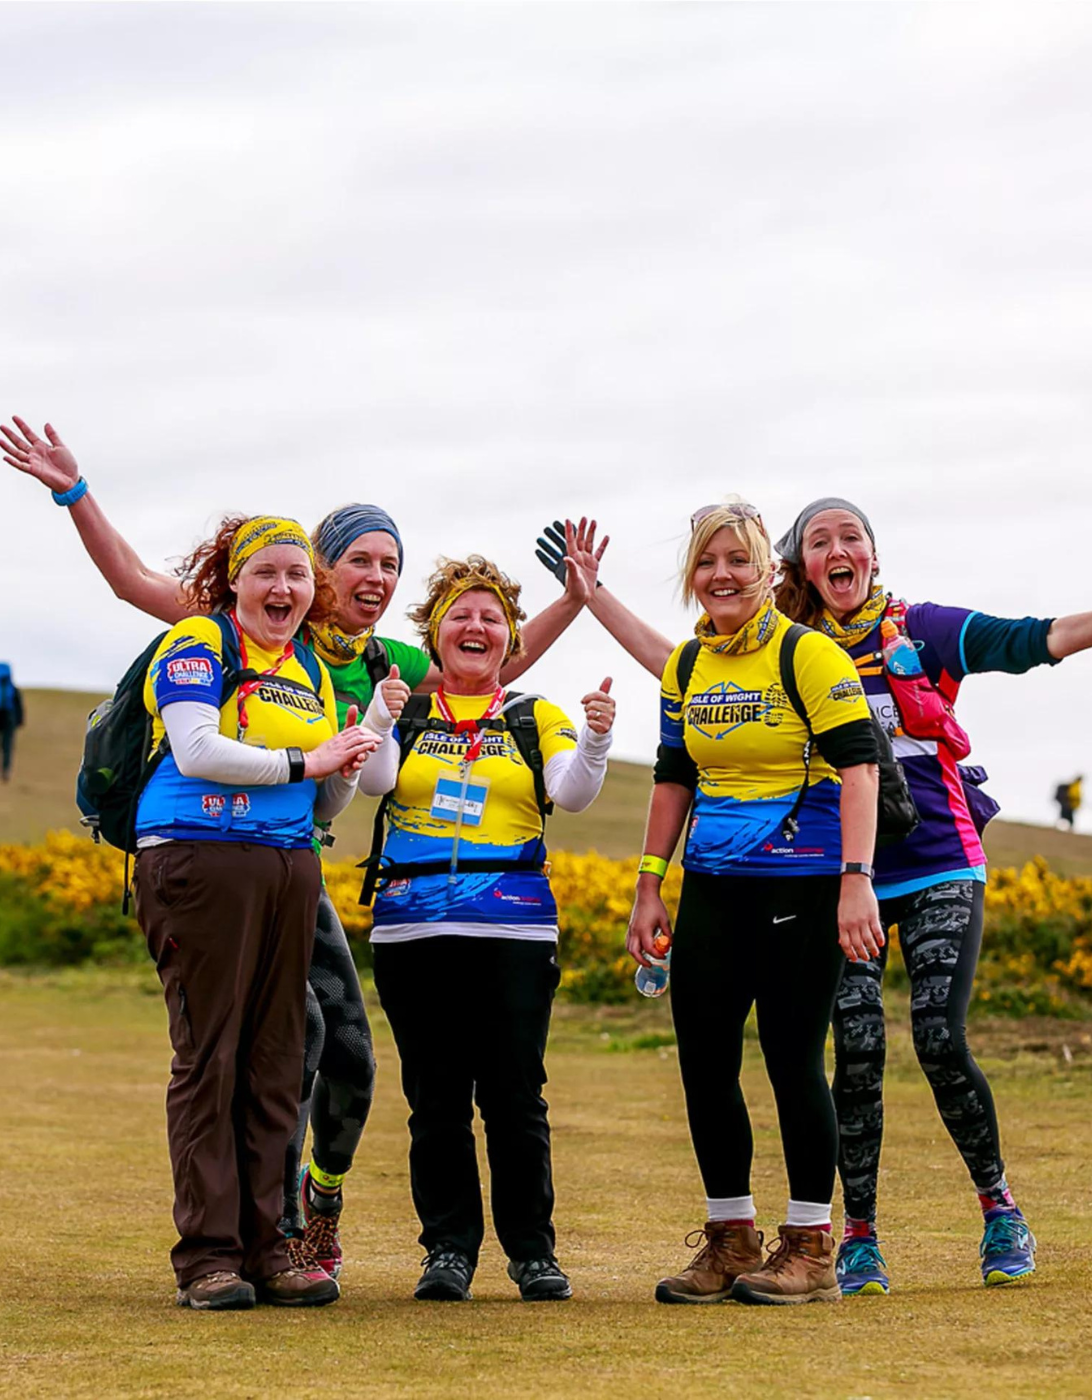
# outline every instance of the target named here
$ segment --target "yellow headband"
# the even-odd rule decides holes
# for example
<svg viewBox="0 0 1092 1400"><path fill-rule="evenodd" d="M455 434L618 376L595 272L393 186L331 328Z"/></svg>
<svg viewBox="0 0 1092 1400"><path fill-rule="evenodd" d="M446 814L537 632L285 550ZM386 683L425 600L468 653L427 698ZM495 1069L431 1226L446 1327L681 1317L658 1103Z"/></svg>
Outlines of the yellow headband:
<svg viewBox="0 0 1092 1400"><path fill-rule="evenodd" d="M271 516L258 516L245 521L235 533L230 549L228 573L229 581L235 580L244 564L260 550L273 545L287 544L302 548L306 553L314 570L315 561L312 543L301 525L294 520Z"/></svg>
<svg viewBox="0 0 1092 1400"><path fill-rule="evenodd" d="M443 618L456 601L464 594L470 591L482 590L490 592L495 595L502 606L511 636L507 655L511 654L518 632L517 620L511 605L508 600L496 585L479 577L470 576L455 583L450 590L435 606L429 620L429 641L432 651L438 655L437 641L439 628Z"/></svg>

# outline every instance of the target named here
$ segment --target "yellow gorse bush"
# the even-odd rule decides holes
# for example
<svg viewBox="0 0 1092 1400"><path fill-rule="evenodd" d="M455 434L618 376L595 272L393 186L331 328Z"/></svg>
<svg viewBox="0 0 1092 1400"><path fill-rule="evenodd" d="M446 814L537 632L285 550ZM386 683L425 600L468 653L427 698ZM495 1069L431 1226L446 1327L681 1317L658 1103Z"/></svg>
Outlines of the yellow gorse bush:
<svg viewBox="0 0 1092 1400"><path fill-rule="evenodd" d="M975 998L981 1006L1013 1012L1067 1013L1092 1001L1092 879L1057 876L1040 858L1020 869L992 871L985 894L986 928ZM54 831L40 845L0 845L0 963L78 961L98 956L140 955L141 939L133 921L120 917L123 854L78 835ZM578 1000L616 1000L630 995L633 965L623 947L637 871L637 857L619 862L599 855L559 852L551 860L551 884L558 904L563 994ZM371 912L358 904L362 873L352 861L325 864L326 886L361 965L368 965ZM682 871L672 866L663 885L669 910L677 908ZM890 971L897 978L901 969L896 955Z"/></svg>

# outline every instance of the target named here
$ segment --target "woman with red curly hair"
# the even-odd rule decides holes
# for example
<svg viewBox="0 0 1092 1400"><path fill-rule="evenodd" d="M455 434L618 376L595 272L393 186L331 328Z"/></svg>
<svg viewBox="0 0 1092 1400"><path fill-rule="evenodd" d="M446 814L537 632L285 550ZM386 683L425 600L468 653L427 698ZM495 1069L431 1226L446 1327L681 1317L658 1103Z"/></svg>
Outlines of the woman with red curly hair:
<svg viewBox="0 0 1092 1400"><path fill-rule="evenodd" d="M152 721L152 769L137 809L136 909L165 992L174 1057L167 1095L168 1136L175 1189L174 1215L180 1238L172 1251L180 1305L203 1310L248 1309L258 1300L286 1307L335 1302L339 1285L322 1270L293 1267L279 1224L284 1154L295 1130L304 1041L305 989L322 874L312 846L313 821L340 813L356 789L357 771L379 739L356 724L355 709L341 733L328 670L295 636L305 618L322 622L332 599L305 532L295 521L267 516L229 521L186 562L183 584L195 607L209 611L174 624L154 652L145 683L144 702Z"/></svg>

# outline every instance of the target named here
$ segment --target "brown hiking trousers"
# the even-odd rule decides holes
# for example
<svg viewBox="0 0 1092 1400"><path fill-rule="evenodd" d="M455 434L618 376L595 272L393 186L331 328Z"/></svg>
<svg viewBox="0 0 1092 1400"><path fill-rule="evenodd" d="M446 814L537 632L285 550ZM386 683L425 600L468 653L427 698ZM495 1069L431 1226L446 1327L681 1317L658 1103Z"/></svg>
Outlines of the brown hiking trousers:
<svg viewBox="0 0 1092 1400"><path fill-rule="evenodd" d="M319 860L313 851L232 842L180 841L142 849L136 861L136 911L164 989L174 1054L166 1100L168 1139L175 1191L174 1218L180 1238L170 1254L180 1288L216 1270L232 1270L259 1281L290 1266L278 1221L282 1209L284 1155L296 1126L304 1046L306 986L321 879Z"/></svg>

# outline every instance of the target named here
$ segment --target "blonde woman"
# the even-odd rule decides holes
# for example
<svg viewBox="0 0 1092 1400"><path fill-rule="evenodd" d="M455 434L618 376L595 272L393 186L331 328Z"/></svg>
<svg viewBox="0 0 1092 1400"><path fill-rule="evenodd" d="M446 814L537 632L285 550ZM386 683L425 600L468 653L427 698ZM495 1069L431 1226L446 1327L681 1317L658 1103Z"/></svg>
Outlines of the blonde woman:
<svg viewBox="0 0 1092 1400"><path fill-rule="evenodd" d="M883 941L871 879L877 797L877 747L860 681L841 649L827 638L793 625L773 606L771 547L754 507L738 501L696 512L681 577L684 598L702 608L695 641L675 647L662 674L660 751L627 947L644 965L659 934L673 935L672 1005L690 1129L705 1188L705 1220L697 1255L678 1275L660 1280L655 1297L665 1303L709 1303L730 1297L746 1303L784 1304L839 1300L830 1212L837 1152L837 1126L822 1054L844 958L873 957ZM752 1128L740 1085L744 1023L756 1005L760 1043L777 1104L791 1197L777 1246L763 1263L751 1189ZM685 826L684 882L674 930L661 896L661 880Z"/></svg>

